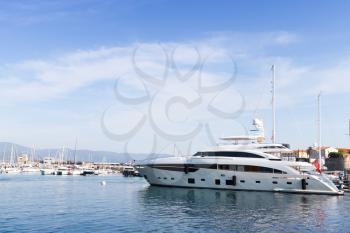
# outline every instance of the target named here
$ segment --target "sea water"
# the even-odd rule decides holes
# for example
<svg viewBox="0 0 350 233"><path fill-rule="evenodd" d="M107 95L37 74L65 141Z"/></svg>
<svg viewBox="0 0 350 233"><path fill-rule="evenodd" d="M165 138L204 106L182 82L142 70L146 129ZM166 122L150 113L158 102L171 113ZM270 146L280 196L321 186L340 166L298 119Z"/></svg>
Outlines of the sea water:
<svg viewBox="0 0 350 233"><path fill-rule="evenodd" d="M266 192L254 192L162 187L152 187L142 178L136 177L110 176L106 177L100 176L81 177L75 176L5 175L0 175L0 232L170 232L350 232L350 193L340 196L289 194Z"/></svg>

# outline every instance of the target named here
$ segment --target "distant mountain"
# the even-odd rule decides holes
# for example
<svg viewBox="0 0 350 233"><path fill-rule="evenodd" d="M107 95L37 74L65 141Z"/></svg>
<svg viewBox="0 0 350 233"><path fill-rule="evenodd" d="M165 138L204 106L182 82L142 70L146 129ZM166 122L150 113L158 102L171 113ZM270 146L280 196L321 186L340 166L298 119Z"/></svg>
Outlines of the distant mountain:
<svg viewBox="0 0 350 233"><path fill-rule="evenodd" d="M144 159L148 157L163 157L164 155L157 154L150 156L146 154L128 154L106 151L97 151L81 149L76 151L76 153L74 149L66 148L64 150L64 160L69 160L73 161L75 156L77 162L78 161L106 162L116 162L123 163L135 160L140 160ZM24 153L29 155L31 159L33 156L33 148L28 147L12 143L6 142L0 142L0 160L10 161L11 156L12 146L13 146L14 155L17 156ZM56 149L35 149L34 160L40 160L49 156L59 159L62 153L62 148L60 149L54 148Z"/></svg>

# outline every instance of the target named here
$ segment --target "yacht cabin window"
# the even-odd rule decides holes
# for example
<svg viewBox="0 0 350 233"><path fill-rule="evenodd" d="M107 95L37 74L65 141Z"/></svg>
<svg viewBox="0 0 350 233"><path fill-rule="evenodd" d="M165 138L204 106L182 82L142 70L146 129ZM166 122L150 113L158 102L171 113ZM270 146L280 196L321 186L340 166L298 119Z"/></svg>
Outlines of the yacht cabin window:
<svg viewBox="0 0 350 233"><path fill-rule="evenodd" d="M263 158L265 157L257 154L247 152L237 151L216 151L214 152L198 152L193 156L198 156L205 157L209 156L210 157L230 157L247 158Z"/></svg>

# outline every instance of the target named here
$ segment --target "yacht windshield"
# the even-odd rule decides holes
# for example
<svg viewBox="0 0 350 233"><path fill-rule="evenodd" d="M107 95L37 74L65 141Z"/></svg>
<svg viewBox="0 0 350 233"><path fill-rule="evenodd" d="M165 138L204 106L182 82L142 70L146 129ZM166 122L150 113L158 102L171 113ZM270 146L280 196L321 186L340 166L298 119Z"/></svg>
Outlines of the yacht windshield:
<svg viewBox="0 0 350 233"><path fill-rule="evenodd" d="M263 146L258 148L262 149L288 149L286 147L282 146Z"/></svg>
<svg viewBox="0 0 350 233"><path fill-rule="evenodd" d="M248 158L264 158L263 156L256 154L247 152L235 151L217 151L213 152L198 152L193 156L199 156L206 157L204 156L217 157L231 157Z"/></svg>

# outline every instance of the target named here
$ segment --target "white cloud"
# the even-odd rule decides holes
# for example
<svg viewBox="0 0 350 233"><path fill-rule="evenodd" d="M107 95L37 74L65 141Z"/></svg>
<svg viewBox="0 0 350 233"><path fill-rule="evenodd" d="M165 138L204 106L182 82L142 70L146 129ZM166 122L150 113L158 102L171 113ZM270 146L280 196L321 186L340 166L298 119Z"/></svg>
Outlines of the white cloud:
<svg viewBox="0 0 350 233"><path fill-rule="evenodd" d="M29 60L1 67L1 78L0 97L6 102L20 102L48 100L70 94L101 81L113 81L120 77L123 84L129 88L126 94L142 92L148 75L159 81L163 80L165 73L170 77L168 82L172 82L175 77L189 74L193 76L189 86L194 89L198 88L198 75L192 75L191 71L199 69L196 62L206 60L205 64L201 66L202 86L208 86L223 83L228 80L234 71L231 56L238 67L236 85L248 100L246 108L251 110L257 107L257 98L261 108L268 107L270 99L269 95L271 74L269 69L272 64L276 64L277 88L281 99L285 100L287 104L296 104L300 98L288 98L296 87L301 97L315 94L320 90L328 92L348 92L347 80L350 73L349 65L350 59L346 59L333 66L318 68L311 65L307 66L299 64L291 58L270 56L260 52L254 52L273 45L296 43L300 41L299 36L288 32L272 32L270 33L249 34L237 33L217 33L203 40L178 43L171 42L159 44L155 43L140 43L117 47L103 47L93 50L78 50L45 60ZM168 91L174 93L179 93L185 91L174 84ZM135 72L133 61L144 74L140 79L140 73ZM175 72L174 68L178 68L178 73ZM155 86L151 84L150 91ZM140 85L140 80L145 83Z"/></svg>
<svg viewBox="0 0 350 233"><path fill-rule="evenodd" d="M272 46L287 46L292 43L300 42L300 38L296 35L285 32L255 34L219 34L202 40L179 43L172 42L159 44L155 43L139 43L116 47L103 47L93 50L79 50L67 53L60 56L45 60L29 60L1 66L0 79L0 97L3 103L15 105L45 101L53 101L57 98L79 92L82 89L106 81L112 83L120 76L120 93L129 98L142 96L149 91L152 96L158 92L158 104L151 109L155 118L162 129L184 132L199 122L210 122L216 124L216 128L227 129L224 125L228 122L221 116L216 116L207 110L210 103L215 104L216 113L221 112L231 113L238 110L244 96L246 102L243 110L250 111L269 108L270 104L271 73L270 68L272 64L276 65L278 103L281 107L298 105L306 98L312 98L320 90L330 93L349 93L350 58L340 60L336 65L320 68L313 65L301 65L290 57L277 57L261 51ZM118 115L108 111L108 126L114 131L126 132L129 125L138 120L138 113L149 113L149 102L144 106L124 106L122 102L118 108L123 114ZM237 65L237 76L234 83L226 89L216 88L211 92L198 93L198 79L202 77L202 85L206 87L220 85L230 79L233 71L233 64L229 57L232 56ZM175 96L191 100L201 99L199 103L193 108L182 107L180 102L166 110L173 122L168 120L165 114L166 102ZM206 59L207 63L202 68L202 72L200 77L196 65L197 58ZM132 57L134 52L138 68L146 74L135 71ZM189 80L183 82L178 79L186 74L191 74ZM165 74L169 75L167 82L159 86ZM171 61L171 57L176 60L177 74ZM150 76L159 81L150 84L149 82ZM106 101L105 109L116 99ZM242 131L239 126L234 129ZM195 72L190 73L193 67Z"/></svg>
<svg viewBox="0 0 350 233"><path fill-rule="evenodd" d="M287 32L281 32L276 34L275 35L275 42L279 44L285 45L294 44L292 43L297 43L300 39L294 34Z"/></svg>
<svg viewBox="0 0 350 233"><path fill-rule="evenodd" d="M230 56L235 60L238 69L236 86L247 88L242 90L252 104L256 104L254 98L261 96L260 92L265 91L265 107L268 100L270 86L269 82L271 74L269 69L272 64L276 64L276 71L278 88L281 92L281 98L287 99L293 88L298 88L301 95L310 95L320 90L328 92L347 92L349 88L347 80L350 73L349 63L350 59L344 59L334 66L319 68L311 65L307 66L299 64L291 58L271 56L253 51L272 45L296 43L301 40L297 35L287 32L273 32L271 33L250 34L236 33L220 33L202 40L179 43L140 43L117 47L103 47L93 50L78 50L47 60L29 60L3 66L1 70L1 79L0 96L3 100L12 101L37 101L55 98L72 93L80 89L94 84L101 81L112 81L119 77L124 75L123 82L136 91L143 87L139 83L140 79L128 78L140 75L134 69L132 57L135 53L135 63L139 69L157 80L163 80L166 68L170 77L175 78L174 67L180 71L176 74L183 76L196 67L198 61L207 61L202 68L201 78L203 86L217 84L229 79L233 71ZM249 90L249 86L259 89L253 93ZM178 93L174 85L172 92ZM287 102L296 102L299 100L295 99ZM197 82L192 82L193 89ZM172 59L176 62L171 63Z"/></svg>

